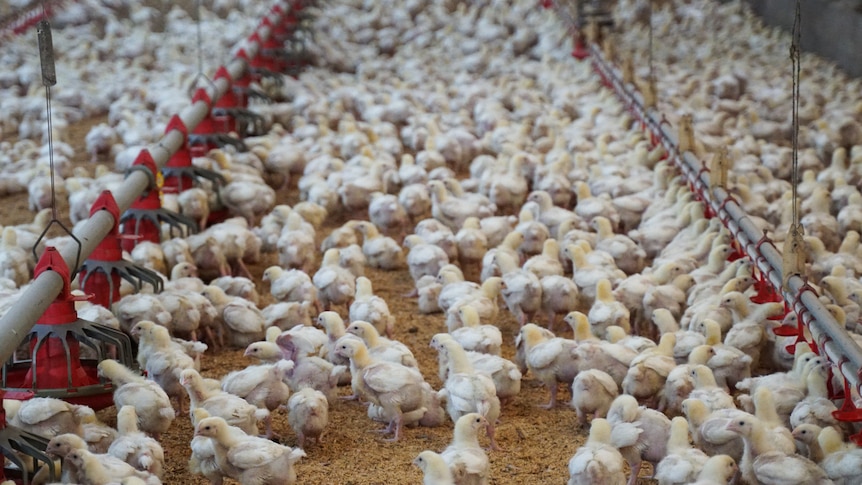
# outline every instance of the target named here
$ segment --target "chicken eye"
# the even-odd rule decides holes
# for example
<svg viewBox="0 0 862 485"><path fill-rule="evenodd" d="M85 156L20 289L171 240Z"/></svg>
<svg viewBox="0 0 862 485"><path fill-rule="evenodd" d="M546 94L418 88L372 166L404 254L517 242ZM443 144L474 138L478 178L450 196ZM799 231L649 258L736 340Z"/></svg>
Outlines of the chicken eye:
<svg viewBox="0 0 862 485"><path fill-rule="evenodd" d="M740 421L737 423L741 426L744 426L745 422L744 421Z"/></svg>

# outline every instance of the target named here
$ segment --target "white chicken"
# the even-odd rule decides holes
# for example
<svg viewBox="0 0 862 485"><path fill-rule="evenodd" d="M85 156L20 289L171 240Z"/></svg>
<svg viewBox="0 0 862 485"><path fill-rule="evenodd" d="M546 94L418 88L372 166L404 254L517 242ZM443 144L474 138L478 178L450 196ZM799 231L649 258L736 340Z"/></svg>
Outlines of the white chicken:
<svg viewBox="0 0 862 485"><path fill-rule="evenodd" d="M502 335L500 331L495 325L480 325L479 315L475 308L469 304L461 306L458 310L460 320L464 326L450 331L451 336L466 350L468 350L495 355L500 355L502 344Z"/></svg>
<svg viewBox="0 0 862 485"><path fill-rule="evenodd" d="M576 284L569 277L554 275L544 277L540 280L542 297L542 310L546 314L548 323L548 329L553 331L559 314L563 314L568 315L578 308L579 296L579 292Z"/></svg>
<svg viewBox="0 0 862 485"><path fill-rule="evenodd" d="M99 375L111 380L115 388L113 397L116 407L121 409L129 404L136 413L137 427L158 439L160 434L168 430L175 417L175 413L168 396L165 392L156 382L149 380L127 368L115 360L105 359L98 364Z"/></svg>
<svg viewBox="0 0 862 485"><path fill-rule="evenodd" d="M394 330L395 319L394 319L385 300L373 293L372 282L367 278L362 276L355 279L355 287L354 300L349 306L349 318L351 321L360 320L368 322L374 326L378 332L391 337Z"/></svg>
<svg viewBox="0 0 862 485"><path fill-rule="evenodd" d="M414 282L418 282L420 278L426 275L436 276L442 266L449 264L449 258L445 251L437 245L428 243L420 236L414 234L407 236L404 240L404 246L409 249L406 259L407 265L411 276Z"/></svg>
<svg viewBox="0 0 862 485"><path fill-rule="evenodd" d="M345 305L348 309L355 294L355 278L352 273L338 264L340 250L336 248L326 250L319 270L313 276L312 280L319 293L319 297L324 310L330 310L332 305Z"/></svg>
<svg viewBox="0 0 862 485"><path fill-rule="evenodd" d="M743 415L729 421L726 427L728 431L735 433L743 438L745 445L745 454L739 466L742 477L750 483L800 483L823 484L831 483L824 471L813 462L795 453L790 454L777 450L762 430L763 425L756 417Z"/></svg>
<svg viewBox="0 0 862 485"><path fill-rule="evenodd" d="M392 238L382 235L373 224L367 222L363 222L358 225L358 230L363 236L362 250L367 259L368 263L371 267L387 270L395 270L403 267L405 261L405 257L399 244Z"/></svg>
<svg viewBox="0 0 862 485"><path fill-rule="evenodd" d="M549 410L556 405L558 389L557 384L561 382L570 387L579 370L575 353L577 342L547 335L546 331L535 325L528 323L522 327L516 341L516 346L524 345L526 368L550 390L550 400L544 407Z"/></svg>
<svg viewBox="0 0 862 485"><path fill-rule="evenodd" d="M661 485L671 485L684 484L695 481L709 458L702 450L692 447L689 442L689 432L688 423L684 417L678 416L672 419L669 439L667 445L667 455L656 465L655 477Z"/></svg>
<svg viewBox="0 0 862 485"><path fill-rule="evenodd" d="M224 324L227 335L228 343L234 347L245 348L252 342L259 340L263 337L265 318L255 304L241 297L231 297L218 287L209 284L202 293L215 307Z"/></svg>
<svg viewBox="0 0 862 485"><path fill-rule="evenodd" d="M303 388L291 396L286 405L289 411L288 421L292 429L296 432L299 447L304 449L308 439L313 439L316 443L320 443L328 423L328 402L324 394L311 388Z"/></svg>
<svg viewBox="0 0 862 485"><path fill-rule="evenodd" d="M638 405L636 399L632 396L624 394L616 398L609 409L607 419L615 432L614 445L619 447L621 453L631 467L631 474L628 484L635 485L643 459L657 464L666 454L666 446L669 439L671 422L665 415L655 410Z"/></svg>
<svg viewBox="0 0 862 485"><path fill-rule="evenodd" d="M195 362L180 345L173 342L166 328L146 319L137 323L130 331L131 335L139 338L138 363L147 373L147 377L157 383L176 404L176 408L180 413L184 412L184 402L185 392L179 381L181 372L186 369L195 369Z"/></svg>
<svg viewBox="0 0 862 485"><path fill-rule="evenodd" d="M287 221L276 243L279 256L279 265L284 268L301 270L307 273L313 270L316 260L316 246L314 231L309 232L308 228L303 227L304 222L301 216L295 212L291 212L287 217Z"/></svg>
<svg viewBox="0 0 862 485"><path fill-rule="evenodd" d="M424 450L412 462L424 472L423 485L455 485L454 477L447 464L439 454L430 450Z"/></svg>
<svg viewBox="0 0 862 485"><path fill-rule="evenodd" d="M271 286L270 289L272 295L277 301L286 302L301 302L308 301L313 302L319 305L318 298L318 290L307 273L297 269L285 270L279 266L270 266L264 272L262 277L263 281L269 281Z"/></svg>
<svg viewBox="0 0 862 485"><path fill-rule="evenodd" d="M515 269L507 270L508 268L503 271L503 287L500 292L507 307L521 325L533 320L534 314L541 309L542 299L542 287L539 278L532 272L521 269Z"/></svg>
<svg viewBox="0 0 862 485"><path fill-rule="evenodd" d="M469 413L462 416L456 421L452 441L440 455L448 466L457 483L474 483L478 485L490 483L490 462L485 452L480 446L478 440L478 431L482 426L487 427L489 423L485 417L477 413Z"/></svg>
<svg viewBox="0 0 862 485"><path fill-rule="evenodd" d="M365 344L368 349L370 355L373 359L378 360L398 363L408 367L419 368L418 363L413 354L407 346L398 341L389 339L381 336L373 325L368 322L360 320L354 320L346 330L350 334L359 337Z"/></svg>
<svg viewBox="0 0 862 485"><path fill-rule="evenodd" d="M158 441L142 432L138 428L138 417L134 405L121 406L117 414L117 429L120 434L107 450L107 454L122 460L139 470L148 472L160 478L164 476L165 466L164 450Z"/></svg>
<svg viewBox="0 0 862 485"><path fill-rule="evenodd" d="M457 244L459 263L464 270L474 267L481 270L481 262L489 246L487 235L481 230L481 223L479 219L475 217L469 217L464 221L464 225L459 229L455 235L455 240Z"/></svg>
<svg viewBox="0 0 862 485"><path fill-rule="evenodd" d="M599 369L588 369L578 373L572 384L572 397L569 405L576 410L579 426L585 426L587 414L594 414L594 419L606 417L612 402L619 394L619 387L610 375Z"/></svg>
<svg viewBox="0 0 862 485"><path fill-rule="evenodd" d="M204 409L212 416L223 417L244 431L256 436L258 432L257 421L265 419L269 415L269 411L255 407L239 397L229 393L218 390L209 389L204 386L203 379L198 372L193 369L187 369L181 372L180 383L188 393L191 403L192 410L200 407Z"/></svg>
<svg viewBox="0 0 862 485"><path fill-rule="evenodd" d="M403 413L412 411L422 406L422 386L424 379L418 370L389 362L376 362L372 360L365 345L361 342L342 339L335 352L350 359L351 366L352 382L356 392L369 401L384 408L387 415L393 416L386 431L395 433L391 441L396 441L400 438L404 420Z"/></svg>
<svg viewBox="0 0 862 485"><path fill-rule="evenodd" d="M244 217L250 226L254 226L258 218L270 211L275 204L276 195L274 190L261 180L245 179L224 173L229 182L220 188L219 192L222 202L232 213Z"/></svg>
<svg viewBox="0 0 862 485"><path fill-rule="evenodd" d="M559 256L560 251L558 242L555 239L549 238L544 241L541 253L528 259L524 262L523 269L532 272L541 279L547 276L555 275L558 276L563 276L563 267L560 261Z"/></svg>
<svg viewBox="0 0 862 485"><path fill-rule="evenodd" d="M611 325L619 326L628 332L631 330L630 321L630 312L623 304L615 300L612 289L611 282L607 279L601 279L596 282L595 299L589 311L588 318L594 334L603 335L607 327Z"/></svg>
<svg viewBox="0 0 862 485"><path fill-rule="evenodd" d="M520 392L522 374L514 363L499 356L471 351L466 351L467 358L475 370L489 375L494 382L497 395L502 405L504 405ZM450 334L443 333L432 336L431 347L438 350L438 375L444 383L448 375L448 358L445 352L445 347L440 343L445 339L453 340Z"/></svg>
<svg viewBox="0 0 862 485"><path fill-rule="evenodd" d="M621 485L626 483L623 457L618 449L612 445L612 427L606 419L596 418L591 421L590 433L586 443L573 455L568 464L569 476L568 485L589 484L606 484Z"/></svg>
<svg viewBox="0 0 862 485"><path fill-rule="evenodd" d="M201 420L195 427L195 436L202 436L212 438L215 444L215 461L224 474L245 484L264 485L291 485L296 483L296 475L293 465L306 454L300 449L293 449L253 435L249 436L230 430L231 426L221 417L213 416Z"/></svg>
<svg viewBox="0 0 862 485"><path fill-rule="evenodd" d="M611 221L601 215L592 220L591 224L598 235L597 242L593 249L599 251L603 251L611 255L614 259L617 267L629 275L641 272L645 266L646 252L635 242L627 236L620 234L615 234L613 230Z"/></svg>
<svg viewBox="0 0 862 485"><path fill-rule="evenodd" d="M249 366L242 370L230 372L221 379L221 390L242 398L252 405L269 411L264 420L266 428L266 437L273 437L272 422L272 413L287 400L290 395L290 390L285 382L287 373L294 368L294 362L283 360L272 364L265 364Z"/></svg>
<svg viewBox="0 0 862 485"><path fill-rule="evenodd" d="M481 218L494 215L494 211L488 206L481 204L469 199L451 196L446 190L442 181L432 180L428 184L432 199L432 207L431 211L434 218L443 223L453 231L457 231L461 227L467 218L472 216Z"/></svg>
<svg viewBox="0 0 862 485"><path fill-rule="evenodd" d="M371 194L368 211L370 221L383 233L390 236L394 236L399 240L403 239L409 222L409 218L406 210L401 204L397 196L380 192L376 192Z"/></svg>
<svg viewBox="0 0 862 485"><path fill-rule="evenodd" d="M445 351L448 374L443 387L437 395L446 401L446 409L452 421L457 423L460 418L466 414L475 412L485 417L488 421L486 428L492 449L498 449L495 439L495 423L500 414L500 401L496 394L496 389L493 381L488 375L476 371L472 366L463 348L455 340L444 339L437 342Z"/></svg>

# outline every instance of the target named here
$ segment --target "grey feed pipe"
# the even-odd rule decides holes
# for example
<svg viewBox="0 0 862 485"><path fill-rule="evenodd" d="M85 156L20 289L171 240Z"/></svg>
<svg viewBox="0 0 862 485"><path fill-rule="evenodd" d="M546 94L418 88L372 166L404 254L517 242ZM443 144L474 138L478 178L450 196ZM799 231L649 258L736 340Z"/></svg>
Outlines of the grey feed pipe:
<svg viewBox="0 0 862 485"><path fill-rule="evenodd" d="M605 60L602 51L592 42L589 47L592 63L628 106L637 111L640 118L659 139L671 158L718 216L757 267L775 288L779 289L784 300L792 310L796 312L820 350L838 369L852 387L858 391L862 385L860 374L862 367L862 350L845 329L821 302L817 293L798 275L792 275L784 286L783 263L782 256L772 241L761 232L739 205L734 197L721 187L710 188L709 172L691 151L679 153L677 137L657 110L644 108L644 99L635 87L623 83L620 73Z"/></svg>
<svg viewBox="0 0 862 485"><path fill-rule="evenodd" d="M63 286L62 276L53 271L44 271L20 294L15 304L0 319L3 337L0 341L0 362L7 362L41 316L59 294ZM98 211L73 233L81 243L80 262L86 260L96 247L117 223L108 211ZM140 170L131 172L120 187L112 192L122 215L149 185L148 176ZM175 128L167 133L155 144L148 147L157 167L162 168L173 154L181 148L185 136ZM211 107L202 99L182 110L179 116L190 132L205 118ZM228 79L218 78L205 88L213 104L226 93L230 86ZM226 67L232 81L244 76L249 66L243 58L234 58ZM78 256L76 244L69 244L59 252L70 269L74 271ZM249 59L254 58L260 50L260 44L245 38L236 49L244 48ZM270 28L263 23L256 29L262 43L270 37ZM277 25L281 15L271 10L267 13L273 25Z"/></svg>

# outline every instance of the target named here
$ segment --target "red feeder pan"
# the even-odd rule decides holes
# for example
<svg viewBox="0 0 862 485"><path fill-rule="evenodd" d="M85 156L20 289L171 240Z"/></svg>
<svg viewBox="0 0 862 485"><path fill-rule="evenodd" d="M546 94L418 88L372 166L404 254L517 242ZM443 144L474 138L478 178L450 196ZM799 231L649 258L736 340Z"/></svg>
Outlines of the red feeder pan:
<svg viewBox="0 0 862 485"><path fill-rule="evenodd" d="M98 376L97 365L111 348L115 350L117 360L128 366L133 366L131 340L123 332L101 325L78 319L74 303L85 298L70 295L70 270L56 248L47 247L35 269L36 276L45 271L54 271L63 278L63 289L35 325L28 336L29 358L5 364L2 379L2 388L7 391L32 392L34 396L59 398L74 404L86 405L98 410L113 405L112 386L109 382L102 382ZM90 350L82 355L84 349Z"/></svg>
<svg viewBox="0 0 862 485"><path fill-rule="evenodd" d="M0 450L6 459L10 460L15 465L16 469L5 469L0 466L0 480L14 479L13 483L30 483L29 468L31 467L22 460L23 456L28 456L34 460L32 469L41 469L44 465L48 471L48 480L52 482L59 480L59 469L55 466L54 462L45 452L49 441L42 437L15 427L8 425L4 408L0 405ZM34 395L29 392L24 394L15 392L5 393L0 389L0 399L6 398L19 400L28 399Z"/></svg>
<svg viewBox="0 0 862 485"><path fill-rule="evenodd" d="M90 217L102 210L108 211L112 216L115 222L113 229L109 232L87 260L83 263L78 277L82 290L88 294L95 295L94 303L109 309L120 297L120 278L128 280L138 292L144 283L150 284L156 292L160 292L163 286L163 281L158 274L146 268L137 265L122 258L122 241L130 239L135 240L140 238L136 235L120 235L118 222L120 218L119 209L111 192L106 190L98 197L90 211Z"/></svg>
<svg viewBox="0 0 862 485"><path fill-rule="evenodd" d="M123 250L131 251L139 240L144 240L159 243L161 239L161 233L160 228L162 223L169 224L172 236L175 230L177 235L181 236L197 230L197 223L186 216L161 208L160 189L157 178L159 172L151 155L147 150L142 150L129 171L141 170L150 178L150 184L147 191L140 196L122 216L119 221L121 227L120 231L126 235L135 235L140 236L138 240L129 238L122 241Z"/></svg>
<svg viewBox="0 0 862 485"><path fill-rule="evenodd" d="M582 33L579 32L574 35L574 45L572 53L573 57L579 60L583 60L589 57L589 52L587 49L585 39Z"/></svg>

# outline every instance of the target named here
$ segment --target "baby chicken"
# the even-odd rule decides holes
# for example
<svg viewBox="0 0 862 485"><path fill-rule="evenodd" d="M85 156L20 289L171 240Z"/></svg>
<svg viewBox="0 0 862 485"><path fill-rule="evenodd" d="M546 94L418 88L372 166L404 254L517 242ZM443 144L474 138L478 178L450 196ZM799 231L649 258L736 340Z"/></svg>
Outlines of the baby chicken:
<svg viewBox="0 0 862 485"><path fill-rule="evenodd" d="M324 394L311 388L303 388L292 395L286 404L289 411L288 422L297 434L299 448L305 448L307 438L314 439L316 443L320 443L328 422L328 402Z"/></svg>

